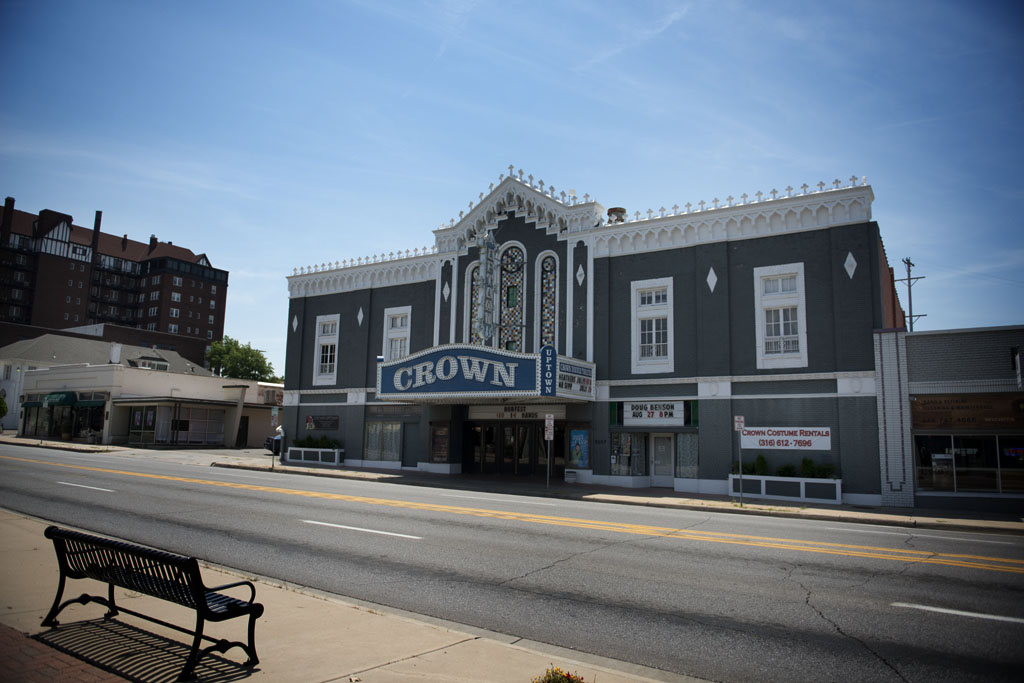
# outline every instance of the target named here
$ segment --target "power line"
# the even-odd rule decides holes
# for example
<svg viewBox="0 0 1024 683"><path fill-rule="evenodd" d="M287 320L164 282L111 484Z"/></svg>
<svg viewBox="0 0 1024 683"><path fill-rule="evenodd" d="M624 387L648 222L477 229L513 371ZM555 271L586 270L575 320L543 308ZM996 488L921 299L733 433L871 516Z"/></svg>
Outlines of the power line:
<svg viewBox="0 0 1024 683"><path fill-rule="evenodd" d="M925 279L925 276L911 277L911 269L915 266L908 257L901 260L906 267L907 277L895 280L897 282L906 282L908 290L908 314L907 318L909 322L909 331L913 332L915 319L923 317L927 317L927 314L919 314L915 316L913 312L912 297L912 286L919 280Z"/></svg>

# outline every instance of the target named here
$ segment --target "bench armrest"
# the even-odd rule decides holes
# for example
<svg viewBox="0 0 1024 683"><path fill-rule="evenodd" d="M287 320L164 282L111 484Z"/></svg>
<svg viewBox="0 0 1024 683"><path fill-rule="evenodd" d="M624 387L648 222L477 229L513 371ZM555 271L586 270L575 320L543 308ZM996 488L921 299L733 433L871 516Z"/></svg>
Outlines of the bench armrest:
<svg viewBox="0 0 1024 683"><path fill-rule="evenodd" d="M245 586L249 588L251 593L250 597L248 601L250 603L254 602L255 598L255 587L251 581L239 581L237 582L206 588L207 592L219 592L226 589L242 586Z"/></svg>

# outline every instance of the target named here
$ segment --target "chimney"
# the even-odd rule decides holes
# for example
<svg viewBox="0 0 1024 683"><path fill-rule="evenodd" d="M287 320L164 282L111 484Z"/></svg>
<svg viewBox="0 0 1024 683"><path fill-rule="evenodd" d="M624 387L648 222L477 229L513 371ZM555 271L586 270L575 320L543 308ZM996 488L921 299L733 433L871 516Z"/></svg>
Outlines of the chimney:
<svg viewBox="0 0 1024 683"><path fill-rule="evenodd" d="M14 197L7 197L5 200L2 216L0 220L0 244L6 246L9 241L8 237L12 229L13 213L15 201Z"/></svg>
<svg viewBox="0 0 1024 683"><path fill-rule="evenodd" d="M122 343L112 342L110 345L110 349L109 364L120 364L121 360Z"/></svg>
<svg viewBox="0 0 1024 683"><path fill-rule="evenodd" d="M97 210L95 214L94 227L91 243L93 262L98 264L99 250L99 242L100 228L102 217L102 211Z"/></svg>
<svg viewBox="0 0 1024 683"><path fill-rule="evenodd" d="M128 235L124 234L121 244L122 251L126 251L127 247L128 239Z"/></svg>
<svg viewBox="0 0 1024 683"><path fill-rule="evenodd" d="M150 237L148 253L151 253L156 247L158 243L158 240L155 234Z"/></svg>
<svg viewBox="0 0 1024 683"><path fill-rule="evenodd" d="M609 224L625 223L626 213L626 209L621 207L614 207L607 210Z"/></svg>

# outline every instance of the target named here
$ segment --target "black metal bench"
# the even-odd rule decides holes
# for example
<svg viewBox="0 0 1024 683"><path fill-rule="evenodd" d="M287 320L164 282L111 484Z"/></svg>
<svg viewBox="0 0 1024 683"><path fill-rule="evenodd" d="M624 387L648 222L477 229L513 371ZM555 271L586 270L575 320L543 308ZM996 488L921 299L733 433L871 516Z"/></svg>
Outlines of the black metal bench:
<svg viewBox="0 0 1024 683"><path fill-rule="evenodd" d="M105 619L115 616L121 611L194 636L192 648L178 680L193 679L196 666L200 658L213 651L224 652L235 646L241 647L249 657L244 666L251 667L259 663L254 643L255 620L263 614L264 606L255 602L255 587L250 581L242 581L209 588L203 584L198 559L51 526L43 534L53 542L60 569L59 585L53 604L41 625L58 627L57 615L69 604L97 602L108 607ZM192 631L116 605L114 595L115 586L179 604L196 611L196 628ZM219 622L248 615L248 644L210 638L203 634L205 622ZM61 602L67 578L76 579L89 578L108 584L108 597L84 595ZM250 588L249 600L244 600L224 595L218 591L241 586ZM203 640L215 643L200 651Z"/></svg>

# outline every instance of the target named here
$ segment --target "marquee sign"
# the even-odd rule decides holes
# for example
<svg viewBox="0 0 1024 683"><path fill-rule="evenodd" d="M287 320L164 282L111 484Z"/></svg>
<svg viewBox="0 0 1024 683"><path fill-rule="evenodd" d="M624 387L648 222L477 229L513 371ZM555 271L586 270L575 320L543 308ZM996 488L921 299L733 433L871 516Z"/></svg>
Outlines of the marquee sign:
<svg viewBox="0 0 1024 683"><path fill-rule="evenodd" d="M452 344L431 348L393 361L378 363L377 398L406 400L429 399L556 397L587 400L594 400L594 364L559 356L552 347L546 346L537 354L514 352L469 344Z"/></svg>
<svg viewBox="0 0 1024 683"><path fill-rule="evenodd" d="M651 401L649 402L640 402L624 403L623 410L623 426L688 426L687 406L685 402Z"/></svg>

